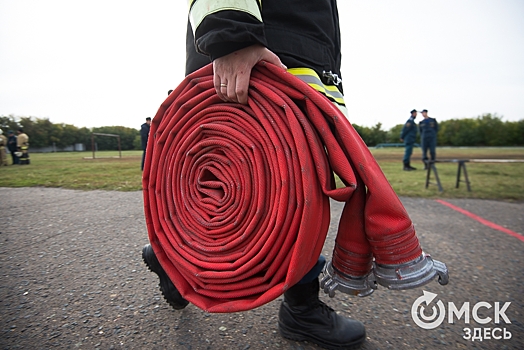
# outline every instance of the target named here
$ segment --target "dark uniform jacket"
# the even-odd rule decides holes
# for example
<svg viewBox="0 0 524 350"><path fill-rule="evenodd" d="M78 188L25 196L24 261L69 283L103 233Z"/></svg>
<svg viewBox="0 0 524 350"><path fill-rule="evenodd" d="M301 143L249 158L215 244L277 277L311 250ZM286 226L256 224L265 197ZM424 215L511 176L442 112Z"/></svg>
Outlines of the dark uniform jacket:
<svg viewBox="0 0 524 350"><path fill-rule="evenodd" d="M406 144L411 144L415 143L417 134L417 126L414 118L410 117L403 127L401 133L400 138L403 139Z"/></svg>
<svg viewBox="0 0 524 350"><path fill-rule="evenodd" d="M10 152L16 152L17 150L17 137L14 135L12 135L8 137L8 143L7 148L8 148Z"/></svg>
<svg viewBox="0 0 524 350"><path fill-rule="evenodd" d="M140 136L141 134L141 145L143 150L145 150L147 147L148 138L150 129L150 125L146 123L145 123L141 125Z"/></svg>
<svg viewBox="0 0 524 350"><path fill-rule="evenodd" d="M421 135L421 139L430 139L436 137L438 130L438 124L436 120L436 119L429 117L424 119L419 123L419 127Z"/></svg>
<svg viewBox="0 0 524 350"><path fill-rule="evenodd" d="M203 7L213 3L209 0L194 0L191 4L189 19L194 23L188 23L186 46L186 74L193 72L215 59L254 44L262 44L275 53L288 68L304 67L313 69L322 79L324 72L331 72L341 77L340 70L341 61L339 20L336 0L318 0L314 1L292 0L246 0L245 8L213 12ZM232 6L240 2L231 0ZM342 93L341 84L337 86ZM329 80L323 83L330 84Z"/></svg>

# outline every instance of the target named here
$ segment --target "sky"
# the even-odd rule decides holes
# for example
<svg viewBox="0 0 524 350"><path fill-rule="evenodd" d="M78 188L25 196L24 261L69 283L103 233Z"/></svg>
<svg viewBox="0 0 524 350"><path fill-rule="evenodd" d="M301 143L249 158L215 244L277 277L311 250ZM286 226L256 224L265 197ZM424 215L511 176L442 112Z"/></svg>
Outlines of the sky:
<svg viewBox="0 0 524 350"><path fill-rule="evenodd" d="M82 127L94 127L119 125L138 129L147 117L153 117L170 89L174 89L184 78L185 36L187 17L187 2L172 0L102 0L81 1L61 0L0 0L0 115L29 116ZM456 118L474 118L486 113L497 114L504 121L516 121L524 118L524 0L338 0L342 40L342 74L345 98L351 122L362 126L373 126L380 122L386 130L407 120L412 109L428 109L429 115L440 121Z"/></svg>

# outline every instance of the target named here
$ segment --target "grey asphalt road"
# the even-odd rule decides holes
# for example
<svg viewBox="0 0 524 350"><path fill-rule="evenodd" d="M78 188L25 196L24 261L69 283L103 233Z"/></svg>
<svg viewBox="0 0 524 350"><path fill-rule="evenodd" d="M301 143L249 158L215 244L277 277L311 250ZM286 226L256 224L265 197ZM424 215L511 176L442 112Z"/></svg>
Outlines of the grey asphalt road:
<svg viewBox="0 0 524 350"><path fill-rule="evenodd" d="M277 328L277 313L281 298L254 310L231 314L209 314L191 305L181 311L172 310L164 301L158 288L156 276L148 271L141 259L141 248L148 242L143 213L141 192L78 191L47 188L0 188L0 347L7 349L319 349L312 344L289 341L279 336ZM524 241L489 227L433 200L409 198L401 198L416 227L418 236L425 251L449 266L450 283L443 287L435 281L423 287L405 291L392 291L380 287L370 297L360 298L338 293L333 299L323 294L322 299L341 314L361 320L367 327L367 339L360 349L524 349ZM472 309L479 304L478 316L482 319L492 318L491 322L480 324L472 318L466 325L464 318L449 324L447 317L438 327L429 330L418 327L411 317L411 309L414 302L423 295L423 290L437 295L427 312L441 300L446 309L452 303L459 307L467 301ZM519 234L524 235L524 203L460 199L449 202ZM332 224L323 253L329 257L332 251L341 204L332 201ZM489 339L465 340L464 328L481 329ZM501 317L495 324L494 311L496 301L500 307L510 302L505 312L510 324ZM504 339L504 332L511 335L511 339Z"/></svg>

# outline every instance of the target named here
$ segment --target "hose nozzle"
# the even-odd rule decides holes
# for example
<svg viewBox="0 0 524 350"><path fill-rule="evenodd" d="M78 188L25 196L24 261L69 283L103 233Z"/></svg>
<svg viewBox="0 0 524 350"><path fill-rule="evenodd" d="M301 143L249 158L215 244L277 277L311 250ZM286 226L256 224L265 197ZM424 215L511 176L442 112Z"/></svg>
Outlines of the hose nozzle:
<svg viewBox="0 0 524 350"><path fill-rule="evenodd" d="M320 285L324 292L333 298L336 290L348 294L363 297L370 295L377 287L374 275L371 271L366 275L357 277L353 277L343 274L335 269L332 264L330 260L325 266L323 271L324 277L320 280Z"/></svg>
<svg viewBox="0 0 524 350"><path fill-rule="evenodd" d="M373 272L378 283L383 286L393 290L402 290L415 288L427 284L438 274L438 282L442 285L446 285L449 281L448 269L444 263L432 259L431 256L423 252L420 256L414 260L403 264L385 265L374 263Z"/></svg>

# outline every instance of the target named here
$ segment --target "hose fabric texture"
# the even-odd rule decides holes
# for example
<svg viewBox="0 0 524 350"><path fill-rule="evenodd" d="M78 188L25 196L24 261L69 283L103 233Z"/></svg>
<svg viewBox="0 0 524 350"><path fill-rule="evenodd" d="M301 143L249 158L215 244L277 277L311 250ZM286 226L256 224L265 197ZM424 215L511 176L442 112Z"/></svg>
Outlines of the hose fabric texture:
<svg viewBox="0 0 524 350"><path fill-rule="evenodd" d="M299 281L315 264L321 252L330 223L329 198L346 203L341 217L333 258L333 266L346 275L355 277L364 276L371 270L373 256L379 264L400 264L417 258L422 252L410 218L363 141L339 109L321 94L293 75L266 62L261 62L252 70L248 105L225 103L214 93L212 65L207 66L187 76L162 104L152 122L143 175L145 215L150 242L160 263L181 294L194 305L210 312L234 312L252 309L273 300ZM345 186L336 189L333 173L338 175Z"/></svg>

